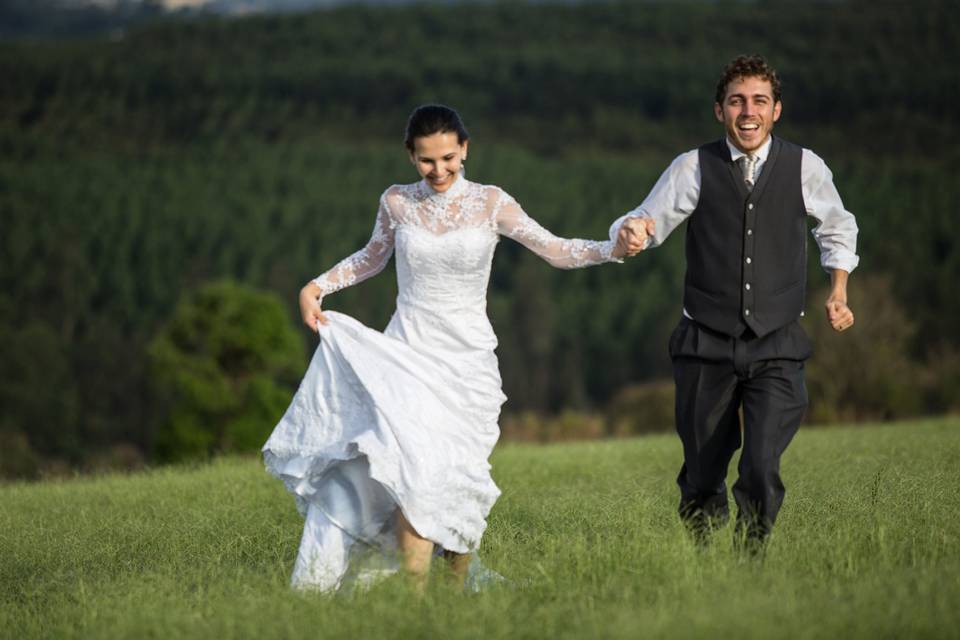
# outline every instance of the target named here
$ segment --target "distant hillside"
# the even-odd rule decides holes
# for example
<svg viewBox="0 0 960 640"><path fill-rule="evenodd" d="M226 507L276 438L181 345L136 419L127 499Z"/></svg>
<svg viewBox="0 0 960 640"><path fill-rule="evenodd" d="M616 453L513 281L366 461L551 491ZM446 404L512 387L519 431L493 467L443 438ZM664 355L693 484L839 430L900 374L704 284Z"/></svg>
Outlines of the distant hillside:
<svg viewBox="0 0 960 640"><path fill-rule="evenodd" d="M298 287L368 240L377 198L387 185L416 179L400 141L405 118L417 103L443 100L461 109L474 138L468 170L470 178L503 186L548 228L564 236L603 238L612 219L637 205L675 154L722 134L712 112L714 86L722 64L746 47L767 55L784 77L784 110L775 132L815 150L828 162L846 206L858 216L861 265L850 282L857 328L840 339L816 335L818 355L810 364L811 414L819 420L886 418L960 409L960 391L960 249L955 222L960 186L951 169L960 159L960 77L946 61L958 57L960 14L949 0L909 3L855 1L830 3L624 2L543 5L505 2L460 6L342 7L300 14L160 21L113 34L65 41L0 43L0 244L0 449L30 474L49 464L76 465L131 449L149 460L165 407L151 383L148 346L182 298L209 280L229 279L282 296L294 322ZM512 242L502 241L494 261L488 309L498 335L508 413L619 410L652 425L657 381L671 376L665 345L680 312L683 254L682 228L665 246L619 266L564 272L551 269ZM379 328L393 310L396 283L389 272L329 299L329 304ZM824 330L820 289L827 281L811 241L807 327Z"/></svg>
<svg viewBox="0 0 960 640"><path fill-rule="evenodd" d="M161 20L180 19L194 19L212 15L238 17L267 14L305 12L352 5L377 6L394 6L414 4L453 5L473 5L494 3L501 0L4 0L0 5L0 39L49 39L87 37L102 34L116 35L134 27ZM610 1L606 0L511 0L515 4L585 4ZM671 0L648 0L653 3Z"/></svg>
<svg viewBox="0 0 960 640"><path fill-rule="evenodd" d="M0 5L0 39L87 37L100 34L116 34L137 26L164 19L191 19L213 14L239 17L257 14L286 13L326 9L343 5L360 4L373 6L409 4L413 2L443 4L481 3L489 0L4 0Z"/></svg>
<svg viewBox="0 0 960 640"><path fill-rule="evenodd" d="M926 156L958 153L957 100L960 78L949 65L931 64L958 47L960 23L952 1L936 0L909 4L856 1L829 4L605 3L542 5L499 3L456 8L422 4L406 7L349 6L295 16L262 16L236 20L216 18L141 26L124 36L30 49L11 45L1 49L0 121L57 135L62 144L85 135L135 137L141 142L254 134L273 139L326 129L336 135L349 119L378 139L392 137L413 103L441 99L465 107L470 122L519 138L523 144L552 152L575 142L634 151L639 147L675 148L677 132L685 132L692 144L715 129L709 99L721 62L744 50L743 33L751 33L750 49L764 53L778 66L784 81L784 134L801 127L807 144L848 153L920 152Z"/></svg>

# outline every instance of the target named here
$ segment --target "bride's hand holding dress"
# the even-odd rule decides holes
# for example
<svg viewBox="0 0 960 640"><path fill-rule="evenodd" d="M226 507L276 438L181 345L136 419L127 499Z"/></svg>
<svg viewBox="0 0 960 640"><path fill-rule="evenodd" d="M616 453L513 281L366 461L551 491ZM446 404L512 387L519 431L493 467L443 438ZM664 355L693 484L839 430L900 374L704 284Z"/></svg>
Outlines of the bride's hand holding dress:
<svg viewBox="0 0 960 640"><path fill-rule="evenodd" d="M322 312L321 305L321 301L322 293L320 287L315 283L311 281L301 289L299 296L299 302L301 317L305 325L314 332L318 332L318 324L327 324L328 320Z"/></svg>

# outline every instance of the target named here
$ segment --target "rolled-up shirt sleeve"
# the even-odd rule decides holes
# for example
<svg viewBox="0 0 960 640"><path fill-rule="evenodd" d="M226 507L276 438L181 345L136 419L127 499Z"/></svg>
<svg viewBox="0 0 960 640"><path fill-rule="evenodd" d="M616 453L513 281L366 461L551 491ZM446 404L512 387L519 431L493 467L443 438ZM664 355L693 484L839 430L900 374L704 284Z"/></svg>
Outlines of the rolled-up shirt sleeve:
<svg viewBox="0 0 960 640"><path fill-rule="evenodd" d="M810 150L803 149L801 164L801 177L802 193L807 214L819 221L811 232L819 248L821 257L821 265L825 270L840 269L851 273L859 263L856 247L858 228L854 215L845 208L833 181L831 172L822 159Z"/></svg>
<svg viewBox="0 0 960 640"><path fill-rule="evenodd" d="M700 184L699 153L697 149L679 155L662 174L648 195L638 207L614 221L609 230L610 240L616 241L620 227L625 220L632 217L643 217L653 219L656 227L654 235L647 240L646 247L657 247L696 209L699 200Z"/></svg>

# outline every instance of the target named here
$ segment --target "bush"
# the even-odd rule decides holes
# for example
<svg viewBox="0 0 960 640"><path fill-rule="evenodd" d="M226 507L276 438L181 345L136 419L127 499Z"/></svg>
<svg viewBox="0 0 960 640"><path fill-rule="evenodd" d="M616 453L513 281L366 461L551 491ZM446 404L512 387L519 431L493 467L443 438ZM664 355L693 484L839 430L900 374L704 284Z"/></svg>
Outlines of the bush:
<svg viewBox="0 0 960 640"><path fill-rule="evenodd" d="M40 460L31 448L26 435L20 431L0 430L0 479L15 479L30 480L37 479L40 474Z"/></svg>
<svg viewBox="0 0 960 640"><path fill-rule="evenodd" d="M888 278L873 276L859 278L851 277L849 288L849 304L855 315L855 326L841 333L835 332L825 320L822 305L828 296L828 289L812 293L809 308L813 310L804 318L804 325L814 342L815 355L807 364L807 382L810 399L807 420L811 423L875 419L889 420L922 414L926 408L923 370L918 362L911 358L910 349L916 327L895 299Z"/></svg>
<svg viewBox="0 0 960 640"><path fill-rule="evenodd" d="M606 413L607 434L618 437L631 436L646 433L673 430L675 422L675 386L672 380L659 380L648 383L634 384L622 388L609 404Z"/></svg>
<svg viewBox="0 0 960 640"><path fill-rule="evenodd" d="M928 353L926 365L925 386L928 390L928 397L929 409L937 413L960 413L960 350L948 344L943 344L938 347L932 347Z"/></svg>
<svg viewBox="0 0 960 640"><path fill-rule="evenodd" d="M149 350L155 386L168 410L157 437L157 455L163 460L205 457L213 453L255 451L260 447L285 409L305 365L303 345L299 334L291 324L284 306L277 297L229 282L218 282L203 286L179 304L171 320L154 339Z"/></svg>
<svg viewBox="0 0 960 640"><path fill-rule="evenodd" d="M532 411L525 411L518 414L506 415L501 421L501 433L504 440L519 442L535 442L542 443L560 441L594 439L604 436L604 423L601 417L593 414L575 411L565 411L555 417Z"/></svg>

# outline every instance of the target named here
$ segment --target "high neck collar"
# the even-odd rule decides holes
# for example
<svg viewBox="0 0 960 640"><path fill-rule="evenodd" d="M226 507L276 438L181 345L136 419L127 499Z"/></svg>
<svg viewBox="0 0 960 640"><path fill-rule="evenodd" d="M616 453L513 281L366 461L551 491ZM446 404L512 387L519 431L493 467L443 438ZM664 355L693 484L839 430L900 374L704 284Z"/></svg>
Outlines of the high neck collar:
<svg viewBox="0 0 960 640"><path fill-rule="evenodd" d="M446 191L438 192L432 188L426 179L421 180L420 185L422 190L428 197L443 200L455 197L465 192L467 188L468 182L462 170L457 176L452 185Z"/></svg>

